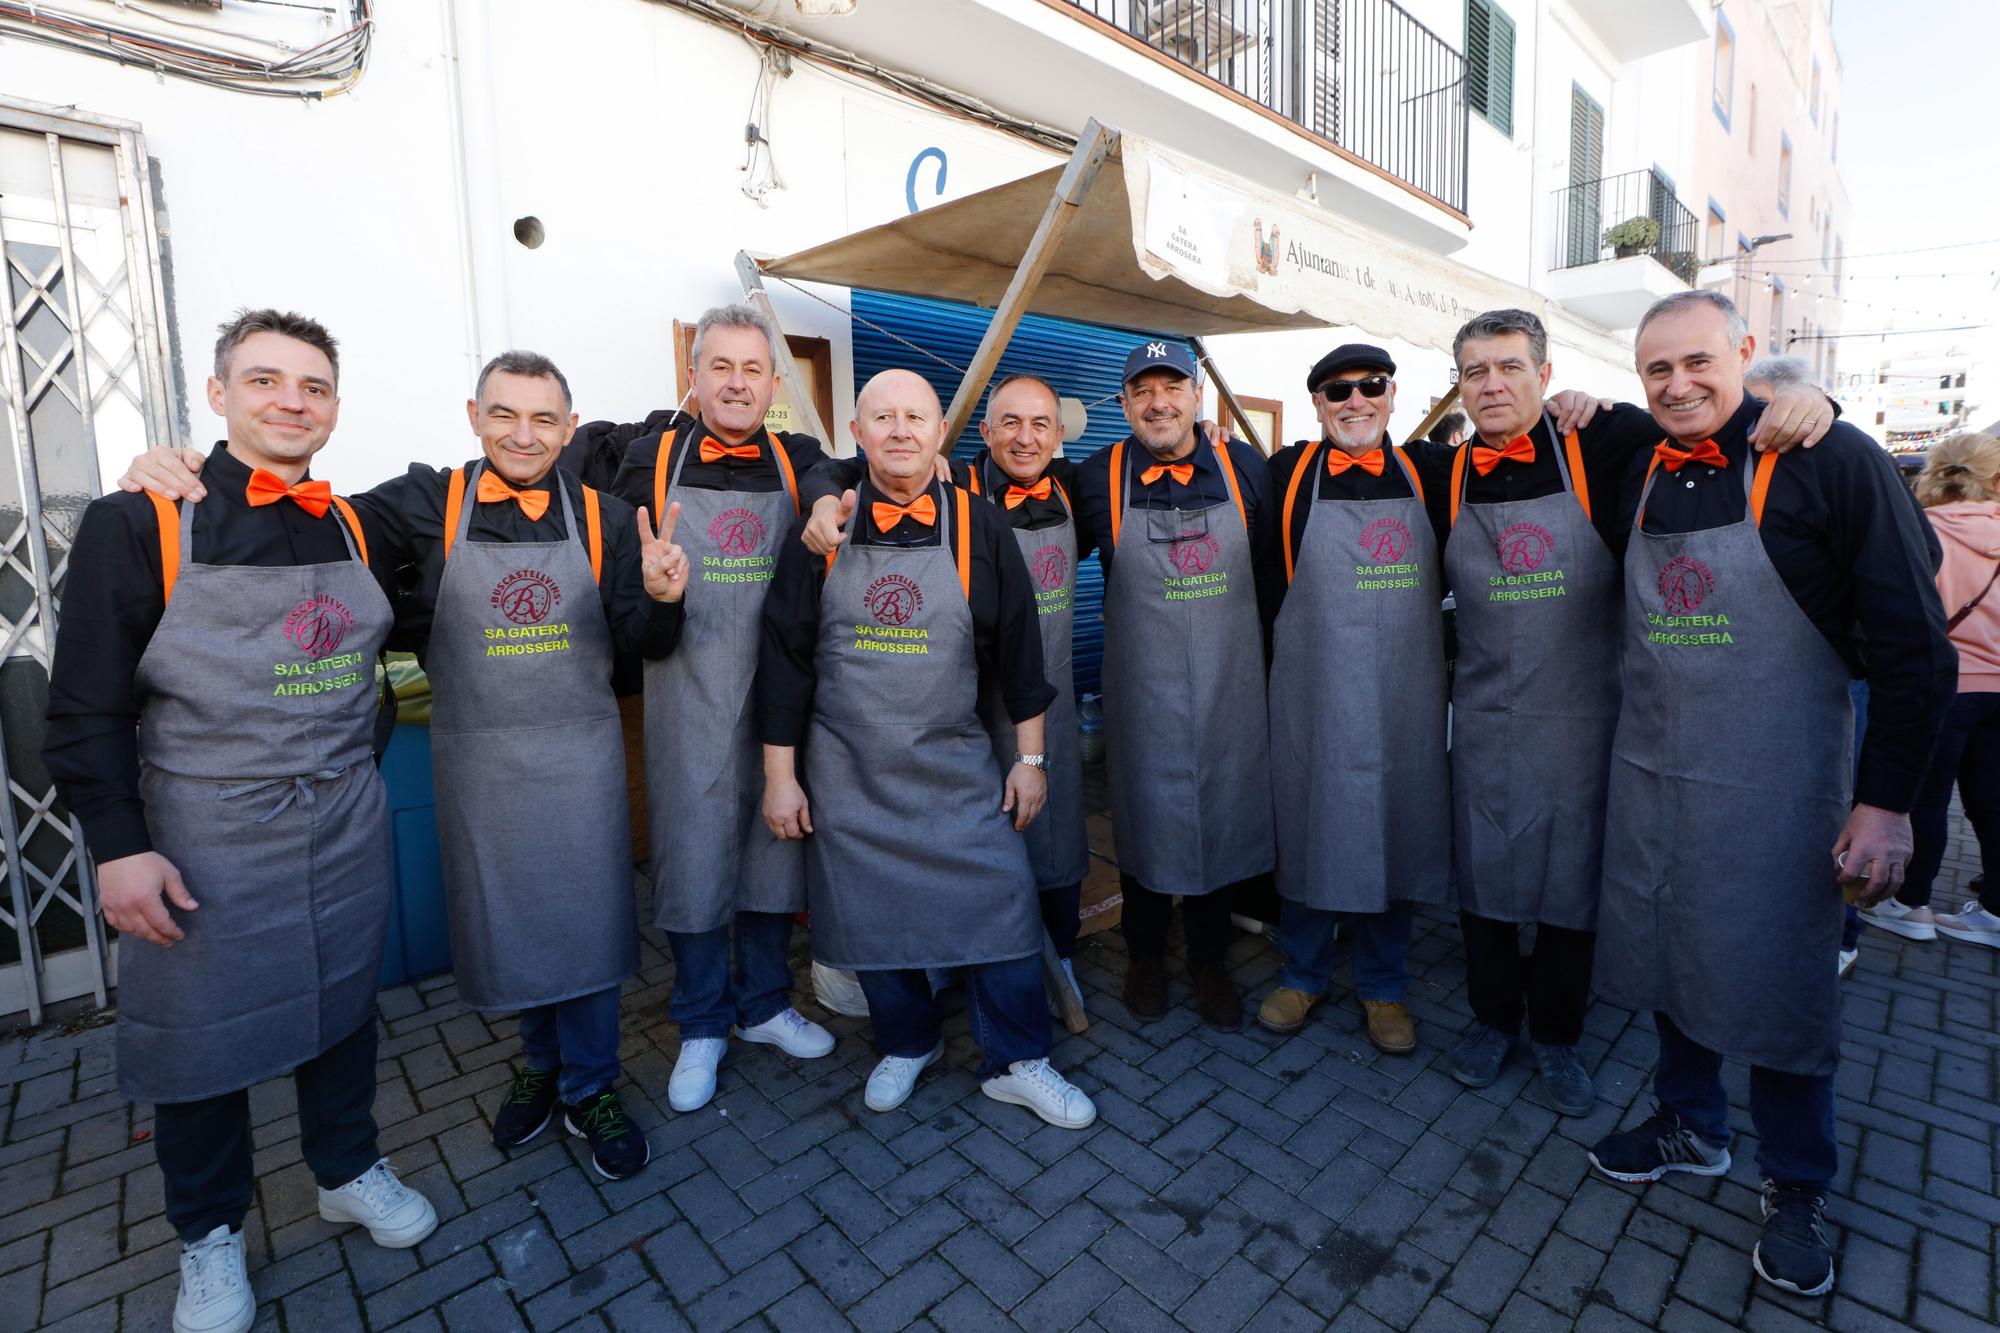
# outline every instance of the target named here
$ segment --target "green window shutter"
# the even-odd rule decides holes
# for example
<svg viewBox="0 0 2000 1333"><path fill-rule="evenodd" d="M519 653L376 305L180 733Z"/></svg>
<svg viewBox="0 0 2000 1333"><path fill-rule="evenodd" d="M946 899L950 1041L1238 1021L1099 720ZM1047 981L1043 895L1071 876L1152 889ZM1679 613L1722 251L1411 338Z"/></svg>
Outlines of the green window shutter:
<svg viewBox="0 0 2000 1333"><path fill-rule="evenodd" d="M1490 0L1467 0L1466 29L1466 74L1468 106L1504 134L1512 134L1513 75L1515 26L1510 17Z"/></svg>

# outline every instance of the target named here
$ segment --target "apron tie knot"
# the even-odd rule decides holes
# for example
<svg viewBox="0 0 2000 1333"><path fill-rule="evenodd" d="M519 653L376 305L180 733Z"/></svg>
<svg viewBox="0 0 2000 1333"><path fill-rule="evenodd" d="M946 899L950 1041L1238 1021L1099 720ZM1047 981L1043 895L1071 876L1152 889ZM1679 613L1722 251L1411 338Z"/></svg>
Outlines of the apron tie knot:
<svg viewBox="0 0 2000 1333"><path fill-rule="evenodd" d="M345 770L323 770L309 774L285 776L248 783L224 789L220 794L220 799L227 800L277 787L284 788L275 804L257 819L258 824L270 822L296 802L303 808L310 808L317 802L313 784L332 780L340 776Z"/></svg>

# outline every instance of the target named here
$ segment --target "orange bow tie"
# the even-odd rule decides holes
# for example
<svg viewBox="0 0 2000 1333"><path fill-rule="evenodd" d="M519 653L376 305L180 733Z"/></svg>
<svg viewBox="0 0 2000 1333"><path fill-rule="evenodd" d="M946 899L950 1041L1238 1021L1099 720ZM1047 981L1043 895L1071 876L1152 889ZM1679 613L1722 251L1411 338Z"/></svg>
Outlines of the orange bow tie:
<svg viewBox="0 0 2000 1333"><path fill-rule="evenodd" d="M332 505L332 491L329 483L321 480L307 480L291 486L264 469L254 469L246 488L246 499L251 507L261 507L289 498L314 518L322 517Z"/></svg>
<svg viewBox="0 0 2000 1333"><path fill-rule="evenodd" d="M907 506L878 501L872 504L871 515L877 531L885 533L893 529L906 516L925 526L934 525L936 517L936 505L932 496L927 493L918 497Z"/></svg>
<svg viewBox="0 0 2000 1333"><path fill-rule="evenodd" d="M1683 467L1692 463L1706 463L1723 469L1728 466L1728 459L1711 438L1686 449L1668 441L1663 441L1656 445L1654 452L1657 459L1670 472L1677 472Z"/></svg>
<svg viewBox="0 0 2000 1333"><path fill-rule="evenodd" d="M730 458L751 461L759 460L762 451L757 444L730 445L722 444L711 439L704 439L700 446L700 461L705 464L714 463L724 458Z"/></svg>
<svg viewBox="0 0 2000 1333"><path fill-rule="evenodd" d="M517 490L491 471L481 473L477 491L477 500L481 503L498 503L511 499L517 502L523 515L531 521L539 520L547 511L551 498L547 491L531 490Z"/></svg>
<svg viewBox="0 0 2000 1333"><path fill-rule="evenodd" d="M1156 465L1143 470L1140 477L1142 485L1151 485L1164 475L1170 475L1175 482L1183 486L1189 485L1194 469L1191 463L1179 463L1168 465Z"/></svg>
<svg viewBox="0 0 2000 1333"><path fill-rule="evenodd" d="M1476 443L1472 447L1472 463L1481 476L1489 475L1502 461L1532 462L1536 454L1535 445L1528 435L1514 437L1504 448L1497 449Z"/></svg>
<svg viewBox="0 0 2000 1333"><path fill-rule="evenodd" d="M1359 456L1351 455L1336 447L1329 450L1326 463L1329 474L1336 477L1352 467L1357 467L1377 477L1382 476L1385 465L1385 456L1381 447Z"/></svg>
<svg viewBox="0 0 2000 1333"><path fill-rule="evenodd" d="M1008 510L1018 507L1028 499L1047 500L1051 494L1051 480L1045 475L1033 485L1025 488L1017 485L1009 485L1004 497L1004 505Z"/></svg>

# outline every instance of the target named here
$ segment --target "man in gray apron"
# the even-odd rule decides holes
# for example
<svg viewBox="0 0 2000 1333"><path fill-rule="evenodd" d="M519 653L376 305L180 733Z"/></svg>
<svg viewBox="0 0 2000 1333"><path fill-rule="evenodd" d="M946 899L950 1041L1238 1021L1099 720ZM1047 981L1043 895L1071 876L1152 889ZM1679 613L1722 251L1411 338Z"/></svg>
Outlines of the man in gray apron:
<svg viewBox="0 0 2000 1333"><path fill-rule="evenodd" d="M1251 445L1207 440L1198 424L1198 387L1193 359L1179 342L1141 343L1126 359L1121 402L1133 435L1085 460L1077 470L1080 548L1097 550L1105 570L1103 680L1109 797L1124 888L1123 927L1129 952L1124 998L1128 1011L1141 1020L1161 1017L1167 1005L1163 961L1174 896L1180 896L1189 970L1201 1016L1219 1031L1241 1028L1241 1000L1223 958L1231 937L1229 890L1275 867L1265 691L1266 629L1282 585L1267 463Z"/></svg>
<svg viewBox="0 0 2000 1333"><path fill-rule="evenodd" d="M1415 1026L1405 1002L1413 903L1443 904L1450 888L1449 795L1438 525L1442 486L1425 484L1409 451L1388 444L1387 427L1395 406L1394 360L1380 347L1348 343L1319 360L1307 378L1323 430L1321 441L1284 448L1271 461L1288 585L1273 631L1270 727L1284 971L1257 1014L1260 1025L1277 1033L1297 1033L1330 987L1336 921L1346 926L1370 1042L1387 1053L1406 1054L1416 1047Z"/></svg>
<svg viewBox="0 0 2000 1333"><path fill-rule="evenodd" d="M383 786L373 761L374 661L392 625L393 565L373 552L357 515L307 471L337 420L337 346L320 324L294 313L249 310L223 326L207 397L229 429L208 460L211 486L201 502L114 492L86 508L72 550L50 685L47 766L94 853L106 921L120 932L117 1043L119 1087L131 1099L155 1104L153 1144L165 1181L165 1216L183 1241L176 1333L240 1333L254 1322L241 1229L252 1199L253 1167L248 1087L289 1071L296 1084L301 1151L318 1184L321 1218L364 1225L378 1244L406 1249L436 1229L432 1205L398 1181L379 1152L373 1110L377 1037L375 994L390 901L389 828Z"/></svg>
<svg viewBox="0 0 2000 1333"><path fill-rule="evenodd" d="M1044 677L1030 576L996 509L935 478L943 414L932 387L909 371L886 371L862 389L852 430L869 466L843 542L826 558L805 549L801 521L781 549L765 608L757 685L765 772L764 816L778 838L807 838L807 880L815 958L858 973L883 1057L867 1082L865 1104L883 1112L906 1101L921 1071L942 1057L941 1018L926 970L962 968L985 1095L1027 1108L1057 1127L1083 1128L1096 1118L1090 1099L1054 1071L1040 965L1041 929L1027 847L1020 835L1046 802L1043 716L1055 693ZM1001 764L977 713L984 683L998 691L1024 751Z"/></svg>
<svg viewBox="0 0 2000 1333"><path fill-rule="evenodd" d="M777 1047L797 1059L823 1058L835 1047L832 1035L793 1008L789 948L795 916L806 906L803 848L774 836L761 819L762 767L750 701L762 607L779 543L799 515L801 473L823 460L817 442L803 436L778 439L763 426L777 389L773 329L760 313L742 305L711 308L697 322L691 356L698 417L679 420L628 448L614 488L622 498L659 514L678 504L681 528L699 553L679 648L645 667L645 747L655 925L666 933L676 966L670 1013L680 1028L681 1047L667 1091L673 1110L690 1112L710 1102L729 1035Z"/></svg>
<svg viewBox="0 0 2000 1333"><path fill-rule="evenodd" d="M1762 407L1742 390L1753 343L1732 303L1718 293L1697 290L1657 302L1638 328L1635 355L1656 418L1667 426L1645 484L1625 561L1624 688L1610 775L1596 988L1609 1002L1653 1014L1660 1045L1653 1115L1590 1149L1592 1165L1617 1181L1651 1181L1673 1170L1719 1176L1730 1168L1728 1102L1719 1074L1725 1057L1751 1064L1749 1111L1757 1132L1764 1226L1752 1260L1757 1274L1785 1291L1821 1295L1835 1280L1822 1205L1837 1168L1833 1078L1840 1050L1840 983L1830 960L1841 936L1844 883L1863 902L1879 901L1898 887L1912 847L1908 811L1957 679L1921 525L1886 454L1857 430L1841 423L1810 453L1756 455L1747 440ZM1870 684L1869 724L1855 778L1848 679L1863 673Z"/></svg>
<svg viewBox="0 0 2000 1333"><path fill-rule="evenodd" d="M1075 465L1054 455L1063 438L1060 399L1052 385L1035 375L1014 373L998 381L990 392L980 431L987 449L971 463L951 462L950 481L999 505L1034 581L1035 610L1042 637L1045 675L1056 693L1045 720L1049 796L1044 812L1024 831L1037 886L1043 924L1077 1007L1084 1003L1072 962L1080 927L1081 890L1089 859L1071 653L1078 539L1072 500L1077 491ZM804 487L812 515L805 532L806 547L822 556L839 544L838 533L851 517L854 499L850 491L866 476L864 459L829 460ZM1001 701L990 693L982 706L998 755L1009 756L1019 748Z"/></svg>

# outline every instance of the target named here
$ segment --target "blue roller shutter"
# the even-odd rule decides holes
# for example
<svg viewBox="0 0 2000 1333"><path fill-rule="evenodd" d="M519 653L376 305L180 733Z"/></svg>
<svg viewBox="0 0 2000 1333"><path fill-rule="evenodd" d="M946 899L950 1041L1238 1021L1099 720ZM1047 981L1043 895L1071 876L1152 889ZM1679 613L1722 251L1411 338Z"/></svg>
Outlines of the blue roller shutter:
<svg viewBox="0 0 2000 1333"><path fill-rule="evenodd" d="M1029 315L1022 320L1001 359L994 380L1015 373L1032 373L1049 381L1063 395L1088 404L1088 426L1082 438L1064 441L1063 456L1075 462L1127 436L1127 425L1115 400L1125 357L1135 343L1162 335ZM905 368L925 376L948 405L962 377L953 367L968 365L993 315L990 309L856 289L852 294L854 375L857 389L882 369ZM1078 565L1073 672L1077 694L1098 693L1102 653L1102 571L1095 554ZM983 447L975 417L952 449L955 457L973 459ZM951 365L928 359L881 330L922 347Z"/></svg>

